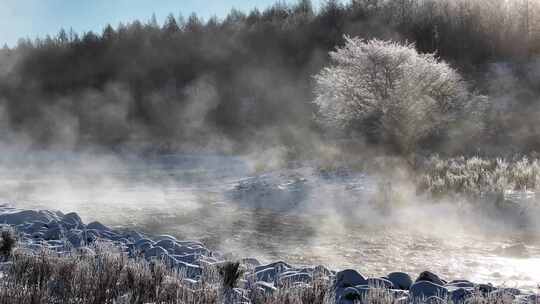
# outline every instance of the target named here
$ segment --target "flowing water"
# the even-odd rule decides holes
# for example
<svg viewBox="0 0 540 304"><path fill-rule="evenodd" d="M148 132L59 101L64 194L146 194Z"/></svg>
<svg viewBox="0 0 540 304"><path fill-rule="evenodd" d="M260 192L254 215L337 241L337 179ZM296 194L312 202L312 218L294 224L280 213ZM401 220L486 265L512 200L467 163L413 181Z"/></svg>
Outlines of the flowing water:
<svg viewBox="0 0 540 304"><path fill-rule="evenodd" d="M19 208L57 209L66 212L77 211L86 222L96 220L115 227L128 227L154 234L170 234L182 239L202 240L211 248L227 253L234 257L256 257L266 262L279 259L296 264L324 264L336 269L355 268L368 275L384 275L392 271L404 271L415 274L428 269L448 279L466 279L534 290L540 281L540 249L535 217L527 214L526 225L511 226L505 218L495 218L484 215L481 208L464 206L454 202L436 204L408 198L406 202L398 204L384 196L390 195L379 189L380 182L373 177L343 169L329 173L304 165L293 169L256 172L257 165L243 158L208 155L174 155L145 158L38 153L30 155L13 155L0 161L0 203L8 203ZM391 205L379 203L383 201L392 201Z"/></svg>

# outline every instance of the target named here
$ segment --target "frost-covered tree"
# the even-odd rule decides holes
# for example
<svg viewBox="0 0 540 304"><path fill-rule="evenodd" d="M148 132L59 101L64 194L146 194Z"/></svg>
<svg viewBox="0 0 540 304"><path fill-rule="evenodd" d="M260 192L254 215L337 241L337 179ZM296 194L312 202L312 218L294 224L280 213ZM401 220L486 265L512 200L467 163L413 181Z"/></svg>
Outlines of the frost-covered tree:
<svg viewBox="0 0 540 304"><path fill-rule="evenodd" d="M438 133L451 123L465 107L469 96L466 85L458 73L446 63L441 61L433 54L419 54L415 49L413 44L403 44L375 39L367 41L357 38L345 37L345 45L330 53L331 65L323 69L315 78L316 82L314 103L317 105L321 119L330 126L342 129L361 128L359 131L375 135L383 142L391 145L401 153L411 156L420 141Z"/></svg>

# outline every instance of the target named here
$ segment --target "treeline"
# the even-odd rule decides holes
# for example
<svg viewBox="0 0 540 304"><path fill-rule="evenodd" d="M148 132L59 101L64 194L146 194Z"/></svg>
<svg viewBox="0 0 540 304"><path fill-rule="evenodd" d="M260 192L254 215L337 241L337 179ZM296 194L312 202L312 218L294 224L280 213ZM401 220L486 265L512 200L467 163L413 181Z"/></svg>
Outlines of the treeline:
<svg viewBox="0 0 540 304"><path fill-rule="evenodd" d="M262 11L243 12L233 9L224 19L212 18L205 21L193 14L188 17L169 15L162 25L154 17L144 23L140 21L105 27L102 33L87 32L81 35L62 29L56 36L31 40L21 39L16 47L0 49L0 136L3 141L24 141L32 145L47 146L53 144L76 146L91 144L115 147L144 143L165 149L208 147L241 149L252 143L279 143L289 145L305 142L321 132L313 119L312 76L328 63L328 52L344 42L344 35L415 42L419 52L434 52L457 68L482 93L497 96L490 102L505 106L489 107L484 122L486 131L475 142L495 146L514 141L516 149L531 149L531 137L538 135L530 109L538 109L535 98L538 88L531 63L540 52L540 12L535 1L472 0L354 0L348 3L333 0L327 1L319 8L314 8L309 0L302 0L294 4L278 3ZM513 87L504 89L496 81Z"/></svg>

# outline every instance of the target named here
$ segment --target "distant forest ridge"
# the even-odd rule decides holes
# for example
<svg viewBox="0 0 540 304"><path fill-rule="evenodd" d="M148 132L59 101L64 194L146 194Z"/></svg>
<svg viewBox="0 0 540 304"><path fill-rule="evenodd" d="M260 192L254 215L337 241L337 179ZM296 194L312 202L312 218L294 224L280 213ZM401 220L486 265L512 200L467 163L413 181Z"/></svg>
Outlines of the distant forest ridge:
<svg viewBox="0 0 540 304"><path fill-rule="evenodd" d="M96 145L113 148L146 146L167 151L204 148L236 151L243 150L254 144L308 145L324 133L314 119L313 76L329 63L328 52L345 43L343 35L413 42L419 52L433 52L459 70L474 90L489 96L491 105L484 134L464 144L463 151L476 150L480 147L511 147L512 151L530 151L540 149L540 129L536 123L539 112L540 66L536 58L540 52L540 5L538 1L516 0L355 0L345 4L335 0L327 1L316 11L309 0L301 0L294 4L278 3L261 11L255 9L249 12L233 10L223 19L212 18L203 22L194 13L188 17L169 15L162 25L154 19L105 27L102 33L87 32L82 35L62 30L56 36L35 40L21 39L16 47L0 49L0 142L43 147L54 145L71 148L86 145Z"/></svg>

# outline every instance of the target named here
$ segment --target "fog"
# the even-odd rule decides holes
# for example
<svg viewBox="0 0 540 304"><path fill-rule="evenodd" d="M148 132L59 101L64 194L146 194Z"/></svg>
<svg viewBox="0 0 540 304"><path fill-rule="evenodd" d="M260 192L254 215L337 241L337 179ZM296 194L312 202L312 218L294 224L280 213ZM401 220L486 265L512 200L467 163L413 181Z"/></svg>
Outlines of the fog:
<svg viewBox="0 0 540 304"><path fill-rule="evenodd" d="M256 257L264 261L284 260L301 265L322 264L336 268L359 267L367 274L380 275L397 269L417 273L429 269L448 277L461 277L533 289L538 274L532 264L537 263L540 250L538 244L537 209L526 214L527 220L534 225L520 226L527 221L522 218L516 223L510 214L503 217L489 211L490 205L451 201L428 201L425 196L417 195L404 170L396 170L394 176L347 172L325 174L313 161L291 168L260 170L251 156L197 155L182 154L147 157L87 152L34 151L23 153L13 151L4 154L1 170L2 178L0 201L21 208L34 208L78 212L86 223L96 220L116 228L133 228L153 235L170 234L179 238L203 241L209 247L227 254L232 258ZM527 249L503 249L523 243ZM392 196L389 206L382 201L387 195ZM385 188L388 182L392 184L392 192Z"/></svg>

